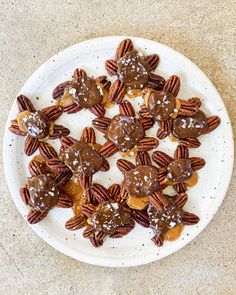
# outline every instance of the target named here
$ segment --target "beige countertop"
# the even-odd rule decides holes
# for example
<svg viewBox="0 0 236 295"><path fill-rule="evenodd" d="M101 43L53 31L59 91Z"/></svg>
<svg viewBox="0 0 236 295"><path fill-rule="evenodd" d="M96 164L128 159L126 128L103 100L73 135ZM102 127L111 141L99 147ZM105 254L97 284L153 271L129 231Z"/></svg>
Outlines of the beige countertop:
<svg viewBox="0 0 236 295"><path fill-rule="evenodd" d="M236 0L169 1L153 1L147 0L137 1L95 1L41 0L37 1L3 0L0 5L0 21L1 25L0 38L0 72L1 100L0 119L2 123L1 138L8 111L17 93L30 74L42 63L57 52L75 43L98 36L115 35L130 35L153 39L172 47L185 55L198 65L215 84L223 99L229 112L232 124L236 124L236 79L236 45L236 17ZM16 208L10 195L1 168L0 205L1 234L0 247L0 294L126 294L236 294L236 226L235 171L226 197L219 211L208 227L192 243L173 255L155 263L135 268L113 269L93 266L78 262L56 251L40 239L25 222Z"/></svg>

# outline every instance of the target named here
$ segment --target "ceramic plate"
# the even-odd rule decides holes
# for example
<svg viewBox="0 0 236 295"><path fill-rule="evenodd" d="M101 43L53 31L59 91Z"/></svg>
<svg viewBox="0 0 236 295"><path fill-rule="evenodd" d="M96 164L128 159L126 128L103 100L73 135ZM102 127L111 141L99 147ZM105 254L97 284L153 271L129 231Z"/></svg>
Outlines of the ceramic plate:
<svg viewBox="0 0 236 295"><path fill-rule="evenodd" d="M150 239L153 235L151 229L146 229L137 225L133 231L122 239L107 239L102 247L96 248L90 245L89 241L82 237L82 230L71 232L65 229L64 224L73 215L71 209L53 209L45 219L38 224L32 226L33 230L46 242L63 253L81 261L98 265L114 267L142 265L160 259L175 252L186 245L192 240L203 230L213 217L218 209L226 193L230 181L233 164L233 148L232 131L228 115L221 97L211 82L199 68L183 55L168 47L157 42L140 38L130 37L133 41L135 48L140 50L147 54L157 53L160 57L160 62L156 72L166 78L173 74L178 75L181 79L181 88L178 97L183 98L188 98L196 96L201 98L203 102L203 108L207 115L218 115L221 119L221 125L213 132L200 138L202 144L200 149L190 149L190 156L198 156L206 159L206 165L199 173L199 181L197 185L189 190L189 200L185 209L196 214L200 217L200 222L193 226L186 226L180 238L174 242L165 242L162 248L156 247ZM96 76L106 74L104 67L105 60L113 57L118 44L125 36L112 36L85 41L68 48L57 54L37 69L27 81L20 92L32 99L35 107L40 109L53 103L52 98L52 91L59 83L70 79L74 69L78 67L85 69L89 76ZM25 182L28 175L27 164L32 157L26 157L23 153L24 139L16 136L8 131L10 119L15 118L18 111L16 102L14 102L9 114L4 140L4 164L6 177L11 194L18 209L25 218L30 209L23 204L18 190ZM56 122L70 128L72 137L79 138L82 130L86 126L91 126L91 121L94 117L90 112L84 110L76 114L70 115L65 114ZM121 154L117 154L109 159L111 170L105 173L96 173L93 180L107 187L114 182L119 183L122 179L122 175L117 169L115 163ZM167 138L161 141L158 149L173 154L177 144ZM141 97L129 101L137 108L142 101ZM116 107L107 111L106 116L111 116L119 111ZM101 133L96 132L98 142L103 143L104 139ZM155 136L157 127L148 132L148 136Z"/></svg>

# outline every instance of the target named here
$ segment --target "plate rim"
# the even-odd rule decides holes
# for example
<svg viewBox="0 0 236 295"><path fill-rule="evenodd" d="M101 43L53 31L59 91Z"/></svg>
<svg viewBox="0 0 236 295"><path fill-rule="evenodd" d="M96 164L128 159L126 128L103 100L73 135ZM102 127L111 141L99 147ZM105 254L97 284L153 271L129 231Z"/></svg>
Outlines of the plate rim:
<svg viewBox="0 0 236 295"><path fill-rule="evenodd" d="M118 35L114 36L109 36L94 38L82 41L66 48L53 55L37 68L26 80L21 89L22 89L30 78L42 70L43 67L50 63L59 56L64 54L66 51L70 51L82 44L85 45L94 42L99 42L105 39L114 39L121 40L127 38L134 40L138 40L143 42L147 41L158 45L177 55L191 65L194 71L204 78L209 84L210 82L212 88L215 92L222 104L224 115L229 122L228 127L229 134L227 139L230 150L233 157L233 161L229 162L228 178L224 186L224 192L219 200L218 198L217 206L214 211L214 215L205 222L199 230L189 239L187 243L176 248L172 251L163 255L161 259L175 253L190 243L201 233L212 220L221 205L223 200L227 193L232 176L234 161L234 151L233 132L230 118L226 108L224 102L216 88L212 82L200 68L187 57L183 54L168 46L157 41L133 36L121 36ZM80 254L79 252L74 253L74 250L70 249L67 245L60 244L62 243L51 236L50 239L43 235L37 230L37 226L30 226L36 234L48 244L57 250L68 256L80 261L95 265L109 267L126 267L137 266L160 260L160 258L151 256L143 259L139 257L135 257L123 258L127 261L125 263L118 257L116 260L114 256L111 261L104 260L102 257L97 257L93 255ZM8 123L11 118L12 111L16 102L16 98L13 102L9 112L5 127L3 143L3 164L6 181L11 194L11 196L18 210L28 224L14 196L13 189L11 186L7 164L6 157L7 152L6 147L8 128Z"/></svg>

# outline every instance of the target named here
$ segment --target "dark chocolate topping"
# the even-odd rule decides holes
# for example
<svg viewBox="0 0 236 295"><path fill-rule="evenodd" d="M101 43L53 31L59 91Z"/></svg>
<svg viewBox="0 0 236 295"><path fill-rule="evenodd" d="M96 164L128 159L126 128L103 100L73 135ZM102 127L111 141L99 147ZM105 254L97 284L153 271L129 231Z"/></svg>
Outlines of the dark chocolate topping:
<svg viewBox="0 0 236 295"><path fill-rule="evenodd" d="M77 141L74 145L61 149L60 154L62 161L71 169L73 173L82 173L86 176L92 175L92 174L96 172L101 168L103 161L103 159L96 150L86 143L81 141Z"/></svg>
<svg viewBox="0 0 236 295"><path fill-rule="evenodd" d="M181 116L176 118L173 122L173 135L177 137L178 138L187 138L189 137L196 138L207 131L207 118L204 112L203 112L199 110L196 114L191 117L185 117Z"/></svg>
<svg viewBox="0 0 236 295"><path fill-rule="evenodd" d="M128 225L132 223L130 214L122 209L122 208L119 203L104 202L99 210L93 213L91 217L91 221L94 227L97 231L102 231L108 234L111 234L115 232L118 227Z"/></svg>
<svg viewBox="0 0 236 295"><path fill-rule="evenodd" d="M118 115L114 117L113 118L108 128L107 136L120 150L125 151L126 151L134 147L144 136L144 130L143 126L136 118L128 116L122 115Z"/></svg>
<svg viewBox="0 0 236 295"><path fill-rule="evenodd" d="M118 60L118 69L117 73L120 80L125 83L127 87L134 88L143 88L146 83L148 82L150 73L150 69L149 65L145 62L144 58L140 56L136 50L133 50L125 54L125 56Z"/></svg>
<svg viewBox="0 0 236 295"><path fill-rule="evenodd" d="M165 91L158 91L155 90L151 91L148 97L148 102L147 100L148 108L149 112L151 113L156 121L164 121L169 119L171 114L173 114L176 107L176 98L171 94Z"/></svg>
<svg viewBox="0 0 236 295"><path fill-rule="evenodd" d="M42 139L48 136L49 134L50 122L47 116L41 111L37 111L37 112L26 115L23 119L23 123L26 130L29 135L34 138L41 139Z"/></svg>
<svg viewBox="0 0 236 295"><path fill-rule="evenodd" d="M43 211L48 210L55 206L57 202L59 194L58 188L57 188L54 180L48 175L37 175L27 179L29 180L27 182L27 187L29 191L30 197L30 202L32 206L38 210Z"/></svg>
<svg viewBox="0 0 236 295"><path fill-rule="evenodd" d="M149 166L145 165L147 166L139 166L125 173L124 182L125 187L131 196L140 197L148 196L155 192L159 190L160 186L158 180L158 169L153 166Z"/></svg>
<svg viewBox="0 0 236 295"><path fill-rule="evenodd" d="M170 199L169 200L168 205L161 212L156 209L150 204L149 203L148 211L150 226L154 231L155 235L162 235L166 233L168 229L175 227L177 224L181 224L182 220L183 210L180 208L175 207L174 201Z"/></svg>
<svg viewBox="0 0 236 295"><path fill-rule="evenodd" d="M180 158L182 159L177 159L173 161L168 165L167 170L168 173L167 174L168 179L169 179L176 182L183 182L190 178L192 176L193 170L191 166L191 161L190 159L186 159Z"/></svg>
<svg viewBox="0 0 236 295"><path fill-rule="evenodd" d="M94 79L87 77L81 77L77 79L77 82L72 82L69 87L68 90L70 94L71 94L73 98L73 102L74 102L78 105L83 108L89 108L100 103L102 99L102 95Z"/></svg>

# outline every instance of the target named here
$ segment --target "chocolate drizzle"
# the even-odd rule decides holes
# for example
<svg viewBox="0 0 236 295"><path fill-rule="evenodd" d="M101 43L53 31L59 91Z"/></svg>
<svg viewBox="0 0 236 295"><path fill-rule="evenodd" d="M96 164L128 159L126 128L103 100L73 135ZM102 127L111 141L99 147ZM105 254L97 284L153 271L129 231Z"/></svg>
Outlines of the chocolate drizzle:
<svg viewBox="0 0 236 295"><path fill-rule="evenodd" d="M175 227L177 224L181 224L182 222L183 210L180 208L176 207L174 201L169 198L168 203L168 205L161 212L159 211L150 204L147 211L149 216L150 227L152 228L156 236L162 236L166 233L168 229Z"/></svg>
<svg viewBox="0 0 236 295"><path fill-rule="evenodd" d="M130 88L143 88L148 81L149 79L150 73L150 69L149 65L145 62L145 59L141 56L139 54L136 50L132 50L124 55L124 57L120 58L117 63L118 67L118 71L117 72L118 78Z"/></svg>
<svg viewBox="0 0 236 295"><path fill-rule="evenodd" d="M147 93L147 106L149 111L153 116L156 121L164 121L169 119L172 114L173 114L176 107L176 98L171 94L165 91L159 91L153 90Z"/></svg>
<svg viewBox="0 0 236 295"><path fill-rule="evenodd" d="M103 159L96 150L86 143L81 141L79 141L69 147L63 148L62 148L60 152L60 156L63 162L70 168L73 173L82 173L86 176L92 175L92 174L96 172L101 168L103 161Z"/></svg>
<svg viewBox="0 0 236 295"><path fill-rule="evenodd" d="M41 111L38 111L34 113L30 113L30 114L23 117L23 124L27 132L31 137L39 139L42 139L48 136L49 134L50 122L47 116Z"/></svg>
<svg viewBox="0 0 236 295"><path fill-rule="evenodd" d="M75 103L82 108L89 108L100 103L102 99L102 95L94 79L91 78L86 76L87 77L79 77L76 82L72 82L68 88L68 91L70 95L72 95L73 102Z"/></svg>
<svg viewBox="0 0 236 295"><path fill-rule="evenodd" d="M134 147L144 136L144 129L142 125L136 118L128 116L122 115L116 115L112 120L108 128L107 136L120 150L125 151L126 151Z"/></svg>
<svg viewBox="0 0 236 295"><path fill-rule="evenodd" d="M199 110L196 114L190 117L185 117L181 116L176 118L173 122L173 135L178 138L189 138L187 137L196 138L200 136L200 135L205 133L206 132L208 127L207 118L204 112Z"/></svg>
<svg viewBox="0 0 236 295"><path fill-rule="evenodd" d="M30 197L30 204L36 209L40 211L45 211L50 209L56 205L58 198L59 194L59 190L56 186L55 182L49 175L45 175L41 174L41 175L34 176L28 179L27 183L27 187L29 191Z"/></svg>
<svg viewBox="0 0 236 295"><path fill-rule="evenodd" d="M157 168L153 166L143 165L144 166L139 166L125 173L124 182L125 187L131 196L140 197L148 196L157 191L160 189L160 185L158 181L158 172Z"/></svg>
<svg viewBox="0 0 236 295"><path fill-rule="evenodd" d="M185 159L182 158L174 160L168 165L167 170L167 178L175 182L183 182L190 178L192 176L193 172L193 170L191 166L191 160L189 159Z"/></svg>
<svg viewBox="0 0 236 295"><path fill-rule="evenodd" d="M99 210L93 213L91 217L91 221L96 231L102 231L108 234L111 234L115 232L118 227L127 225L131 224L131 215L127 212L123 210L120 204L116 203L108 202L104 202Z"/></svg>

